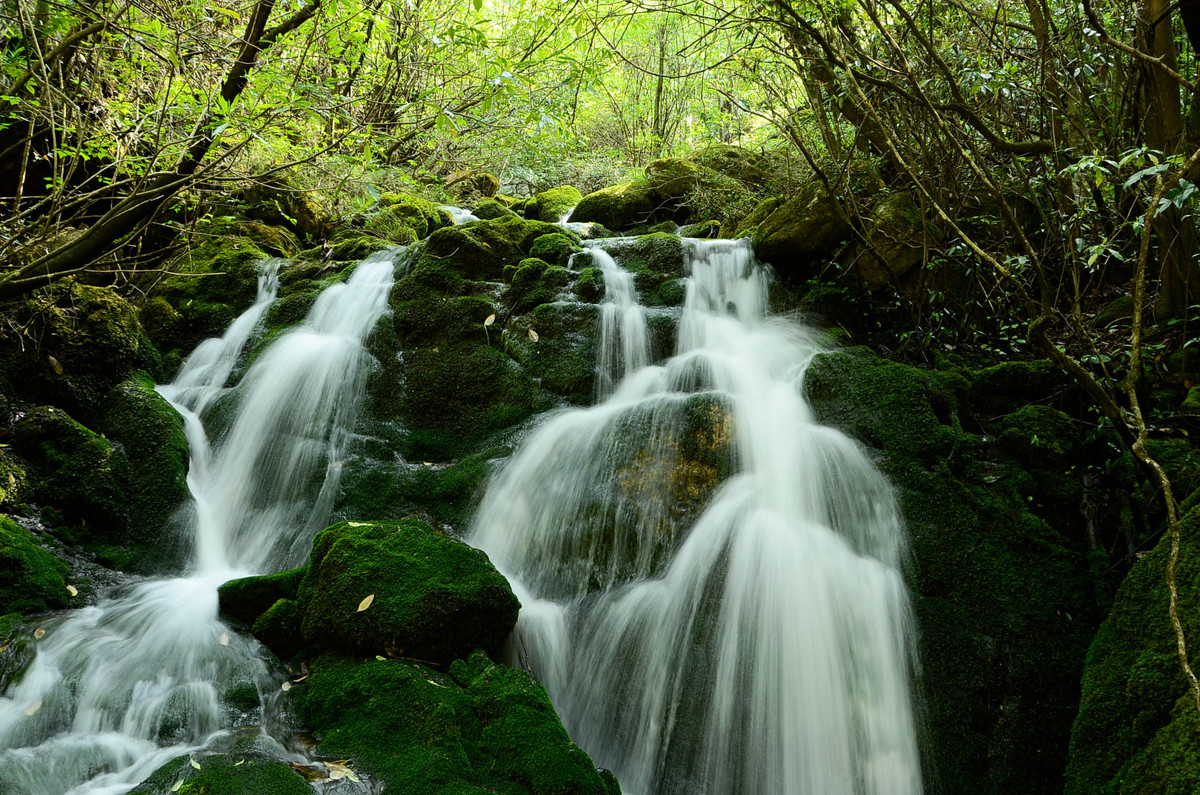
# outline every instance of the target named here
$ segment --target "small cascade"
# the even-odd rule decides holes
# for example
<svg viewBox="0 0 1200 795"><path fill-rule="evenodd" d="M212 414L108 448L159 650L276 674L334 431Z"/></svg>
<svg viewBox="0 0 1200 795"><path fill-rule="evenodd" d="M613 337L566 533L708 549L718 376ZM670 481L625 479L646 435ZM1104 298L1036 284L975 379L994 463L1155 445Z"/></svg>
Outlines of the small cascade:
<svg viewBox="0 0 1200 795"><path fill-rule="evenodd" d="M451 216L455 225L459 225L473 221L481 220L469 211L459 207L448 205L439 205L439 209L448 212Z"/></svg>
<svg viewBox="0 0 1200 795"><path fill-rule="evenodd" d="M259 655L257 644L229 630L219 621L216 588L230 578L287 567L305 554L313 533L326 523L342 457L371 359L362 344L386 308L398 253L389 250L358 263L349 279L321 292L303 325L287 332L259 354L235 388L226 384L276 293L278 261L264 264L257 300L220 339L206 341L188 358L174 383L159 389L185 415L192 455L189 480L196 503L194 575L123 586L96 605L54 616L43 625L46 633L23 677L0 698L0 781L31 795L120 795L172 758L209 748L239 726L258 734L254 745L283 759L298 759L260 729L266 716L232 695L258 691L260 705L280 686ZM204 425L213 413L233 416L228 428L210 444Z"/></svg>
<svg viewBox="0 0 1200 795"><path fill-rule="evenodd" d="M614 770L627 793L914 795L922 789L909 684L916 664L913 620L902 573L906 542L891 488L851 439L815 423L800 389L807 365L822 348L814 332L766 313L767 276L744 241L686 241L689 277L675 355L655 366L634 327L631 286L615 264L604 269L608 293L597 370L614 378L598 406L558 414L536 431L488 486L471 537L512 580L524 607L513 640L513 660L542 678L571 735L599 765Z"/></svg>
<svg viewBox="0 0 1200 795"><path fill-rule="evenodd" d="M630 374L649 364L651 352L644 308L640 305L632 274L619 266L611 255L598 246L590 246L593 263L601 269L605 280L606 292L600 307L601 324L597 347L597 396L602 400L611 395L617 383Z"/></svg>

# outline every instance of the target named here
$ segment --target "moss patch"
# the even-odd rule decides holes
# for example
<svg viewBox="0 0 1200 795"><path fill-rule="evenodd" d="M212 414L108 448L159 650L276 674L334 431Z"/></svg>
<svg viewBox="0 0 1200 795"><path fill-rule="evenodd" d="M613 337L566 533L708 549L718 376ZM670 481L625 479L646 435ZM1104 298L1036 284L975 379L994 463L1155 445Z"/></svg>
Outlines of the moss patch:
<svg viewBox="0 0 1200 795"><path fill-rule="evenodd" d="M526 217L552 223L556 223L575 207L579 204L583 197L579 190L571 186L564 186L537 193L525 209Z"/></svg>
<svg viewBox="0 0 1200 795"><path fill-rule="evenodd" d="M759 260L773 265L782 277L802 281L815 274L814 267L831 257L851 231L838 211L834 200L819 183L814 182L805 187L799 194L775 208L761 223L754 235L755 253Z"/></svg>
<svg viewBox="0 0 1200 795"><path fill-rule="evenodd" d="M258 795L311 795L313 790L306 780L286 763L278 760L241 756L234 754L180 756L161 767L145 781L131 791L131 795L160 795L164 793L177 793L181 795L244 795L249 792ZM192 766L193 759L200 769Z"/></svg>
<svg viewBox="0 0 1200 795"><path fill-rule="evenodd" d="M572 212L569 221L574 222L594 222L615 230L628 229L646 222L650 217L656 206L653 192L649 182L643 179L639 179L632 182L605 188L585 196L581 199Z"/></svg>
<svg viewBox="0 0 1200 795"><path fill-rule="evenodd" d="M487 792L592 795L615 795L620 789L610 774L598 773L585 753L570 742L542 687L525 673L494 664L479 652L444 674L414 663L398 660L356 662L330 655L316 659L306 684L291 691L320 739L322 754L352 756L356 765L385 782L385 792L406 794Z"/></svg>
<svg viewBox="0 0 1200 795"><path fill-rule="evenodd" d="M12 614L34 614L67 607L67 565L37 544L32 534L18 525L8 516L0 514L0 616Z"/></svg>

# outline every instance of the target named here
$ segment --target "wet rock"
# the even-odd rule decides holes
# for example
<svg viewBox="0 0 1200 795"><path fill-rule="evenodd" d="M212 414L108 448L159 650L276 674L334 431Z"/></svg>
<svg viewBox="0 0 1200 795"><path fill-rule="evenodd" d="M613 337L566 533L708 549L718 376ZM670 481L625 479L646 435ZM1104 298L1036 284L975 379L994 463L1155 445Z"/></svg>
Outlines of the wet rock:
<svg viewBox="0 0 1200 795"><path fill-rule="evenodd" d="M822 262L832 257L850 234L850 229L838 210L834 200L820 183L812 182L799 193L774 209L760 225L755 233L755 254L760 261L772 264L781 275L794 280L802 280L812 275Z"/></svg>
<svg viewBox="0 0 1200 795"><path fill-rule="evenodd" d="M69 600L66 577L69 570L66 564L39 545L32 534L7 516L0 514L0 616L15 614L29 615L67 607ZM0 632L0 639L7 633Z"/></svg>

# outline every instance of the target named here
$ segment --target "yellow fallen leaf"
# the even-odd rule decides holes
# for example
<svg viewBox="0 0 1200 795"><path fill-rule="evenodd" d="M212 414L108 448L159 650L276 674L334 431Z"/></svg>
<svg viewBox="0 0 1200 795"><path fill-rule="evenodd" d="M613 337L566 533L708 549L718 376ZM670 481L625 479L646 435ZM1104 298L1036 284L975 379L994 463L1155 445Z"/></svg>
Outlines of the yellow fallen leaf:
<svg viewBox="0 0 1200 795"><path fill-rule="evenodd" d="M179 779L170 790L172 792L178 792L181 788L185 780Z"/></svg>
<svg viewBox="0 0 1200 795"><path fill-rule="evenodd" d="M348 521L346 525L353 527L358 527L371 526L373 523L364 522L360 522Z"/></svg>
<svg viewBox="0 0 1200 795"><path fill-rule="evenodd" d="M78 595L78 590L75 586L71 585L67 585L66 588L67 591L72 598Z"/></svg>
<svg viewBox="0 0 1200 795"><path fill-rule="evenodd" d="M39 627L35 629L33 634L36 639L40 639L44 637L46 633L45 627Z"/></svg>
<svg viewBox="0 0 1200 795"><path fill-rule="evenodd" d="M47 358L49 363L54 371L58 375L62 375L64 371L62 366L56 358L52 355L48 355Z"/></svg>
<svg viewBox="0 0 1200 795"><path fill-rule="evenodd" d="M496 314L490 314L485 320L483 324L485 327L491 325L495 322L496 318Z"/></svg>
<svg viewBox="0 0 1200 795"><path fill-rule="evenodd" d="M539 335L532 328L528 330L528 335L530 340L536 343L539 339Z"/></svg>
<svg viewBox="0 0 1200 795"><path fill-rule="evenodd" d="M196 761L194 757L190 759L190 765L197 770L201 770L201 765Z"/></svg>
<svg viewBox="0 0 1200 795"><path fill-rule="evenodd" d="M37 713L41 709L43 702L39 700L34 704L30 708L26 710L26 715L31 716Z"/></svg>
<svg viewBox="0 0 1200 795"><path fill-rule="evenodd" d="M219 641L222 646L228 646L230 642L230 638L228 632L226 631L220 635Z"/></svg>
<svg viewBox="0 0 1200 795"><path fill-rule="evenodd" d="M292 683L289 681L285 681L281 686L281 691L285 692L289 691L292 687Z"/></svg>
<svg viewBox="0 0 1200 795"><path fill-rule="evenodd" d="M245 761L244 759L241 759L233 765L236 766L234 767L242 765L246 762Z"/></svg>
<svg viewBox="0 0 1200 795"><path fill-rule="evenodd" d="M386 661L385 657L380 655L376 655L375 659L378 661Z"/></svg>
<svg viewBox="0 0 1200 795"><path fill-rule="evenodd" d="M370 607L375 597L375 594L370 594L361 601L358 606L356 612L362 612Z"/></svg>

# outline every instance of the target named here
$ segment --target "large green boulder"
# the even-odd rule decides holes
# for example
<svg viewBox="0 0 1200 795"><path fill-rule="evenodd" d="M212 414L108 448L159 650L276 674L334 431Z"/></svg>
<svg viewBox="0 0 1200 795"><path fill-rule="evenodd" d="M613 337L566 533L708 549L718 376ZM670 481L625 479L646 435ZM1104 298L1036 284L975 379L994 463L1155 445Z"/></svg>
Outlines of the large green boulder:
<svg viewBox="0 0 1200 795"><path fill-rule="evenodd" d="M502 295L502 300L508 307L510 313L522 313L541 304L555 301L561 292L572 280L566 268L552 265L535 257L521 260L512 274L510 288Z"/></svg>
<svg viewBox="0 0 1200 795"><path fill-rule="evenodd" d="M536 240L546 234L565 232L561 228L549 223L522 219L512 215L459 226L439 229L430 236L419 251L409 274L411 280L450 296L467 290L467 281L497 281L502 279L505 266L514 264L530 251Z"/></svg>
<svg viewBox="0 0 1200 795"><path fill-rule="evenodd" d="M580 203L583 197L579 190L571 186L563 186L537 193L525 209L526 217L552 223L556 223Z"/></svg>
<svg viewBox="0 0 1200 795"><path fill-rule="evenodd" d="M304 777L286 762L262 757L233 754L202 754L179 756L164 765L131 791L132 795L248 795L311 795L313 788Z"/></svg>
<svg viewBox="0 0 1200 795"><path fill-rule="evenodd" d="M1071 795L1139 795L1154 793L1178 795L1200 791L1200 712L1182 670L1176 635L1171 622L1166 574L1171 542L1166 533L1152 551L1137 561L1122 583L1111 610L1091 644L1082 681L1082 699L1072 731L1065 791ZM1178 614L1194 669L1196 665L1194 639L1200 636L1200 507L1194 507L1180 520L1180 551L1174 578L1179 599Z"/></svg>
<svg viewBox="0 0 1200 795"><path fill-rule="evenodd" d="M515 334L506 341L508 351L518 361L525 372L539 381L542 387L575 403L586 404L592 399L595 390L596 344L596 332L600 319L598 307L593 304L569 302L538 305L519 321L535 331L538 336L536 342L527 334Z"/></svg>
<svg viewBox="0 0 1200 795"><path fill-rule="evenodd" d="M422 239L438 229L453 226L453 219L449 212L442 209L432 201L406 193L383 193L379 199L390 215L414 231L417 239Z"/></svg>
<svg viewBox="0 0 1200 795"><path fill-rule="evenodd" d="M20 526L9 516L0 514L0 616L11 614L35 614L66 607L69 596L67 589L67 566L53 554L39 546L31 532Z"/></svg>
<svg viewBox="0 0 1200 795"><path fill-rule="evenodd" d="M584 196L575 207L568 219L572 222L594 222L615 230L629 229L647 221L655 210L657 205L652 188L646 179L638 179L631 182L608 187Z"/></svg>
<svg viewBox="0 0 1200 795"><path fill-rule="evenodd" d="M315 659L306 681L289 692L319 740L318 752L326 756L351 758L353 766L381 782L384 795L463 795L489 792L516 795L617 795L620 790L614 776L596 770L587 754L570 741L542 686L527 673L494 663L479 652L441 672L411 660L355 660L329 654Z"/></svg>
<svg viewBox="0 0 1200 795"><path fill-rule="evenodd" d="M179 551L179 540L168 537L168 528L175 513L189 498L187 479L189 450L182 416L155 390L153 381L145 373L137 373L115 387L99 404L94 429L122 447L128 462L129 491L128 496L129 524L127 542L153 552L152 557L168 563L170 550Z"/></svg>
<svg viewBox="0 0 1200 795"><path fill-rule="evenodd" d="M107 439L80 424L61 409L47 406L33 409L24 414L13 428L13 448L28 463L32 489L31 500L50 506L67 523L86 527L85 540L93 543L120 544L125 541L130 519L130 468L127 456Z"/></svg>
<svg viewBox="0 0 1200 795"><path fill-rule="evenodd" d="M24 300L10 302L0 310L8 319L6 330L0 332L0 393L28 402L58 405L86 422L90 420L98 400L138 368L156 372L160 363L158 354L140 329L134 309L112 289L79 284L73 279L60 280Z"/></svg>
<svg viewBox="0 0 1200 795"><path fill-rule="evenodd" d="M902 278L924 262L930 248L940 242L940 238L933 226L927 223L922 212L908 192L897 192L886 195L875 207L863 235L863 240L854 246L850 258L854 265L854 270L867 291L877 291L889 286L898 286Z"/></svg>
<svg viewBox="0 0 1200 795"><path fill-rule="evenodd" d="M1080 495L1058 492L1059 480L1040 481L1022 466L1042 455L1067 462L1079 445L1065 431L1059 414L1036 411L996 422L997 436L972 434L963 426L972 379L955 371L922 370L860 352L818 355L806 376L806 388L818 420L848 433L867 447L894 485L907 526L913 563L911 583L919 633L920 676L917 697L923 708L928 787L932 791L986 793L1060 793L1070 727L1078 705L1082 661L1098 620L1092 564L1078 511L1069 525L1063 508Z"/></svg>
<svg viewBox="0 0 1200 795"><path fill-rule="evenodd" d="M428 524L414 519L383 522L344 522L328 528L315 538L308 572L301 583L297 596L304 640L312 649L419 659L444 666L478 648L497 653L516 621L519 604L505 579L491 565L486 554L462 542L436 533Z"/></svg>
<svg viewBox="0 0 1200 795"><path fill-rule="evenodd" d="M280 599L295 599L302 581L308 570L304 567L271 574L246 577L229 581L218 587L218 603L222 613L247 623L252 623Z"/></svg>
<svg viewBox="0 0 1200 795"><path fill-rule="evenodd" d="M781 275L794 280L803 280L816 271L824 260L828 260L850 235L850 229L833 198L819 182L811 182L799 193L773 210L760 225L754 235L755 254L759 260L771 264Z"/></svg>

